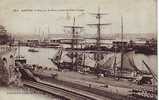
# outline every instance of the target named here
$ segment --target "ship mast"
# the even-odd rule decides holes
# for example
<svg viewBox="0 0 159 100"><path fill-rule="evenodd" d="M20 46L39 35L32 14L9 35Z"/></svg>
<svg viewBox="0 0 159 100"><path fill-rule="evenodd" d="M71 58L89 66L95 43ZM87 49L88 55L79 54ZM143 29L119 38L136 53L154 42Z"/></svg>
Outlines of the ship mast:
<svg viewBox="0 0 159 100"><path fill-rule="evenodd" d="M123 16L121 16L121 69L120 70L121 76L122 78L122 74L123 64L123 60L124 52L123 39L124 38L123 35Z"/></svg>
<svg viewBox="0 0 159 100"><path fill-rule="evenodd" d="M78 37L77 39L78 33L77 31L76 33L76 29L80 29L84 27L80 26L77 26L75 25L76 21L74 16L74 18L73 25L71 26L64 26L65 28L69 28L73 31L71 32L72 34L72 40L71 38L72 41L71 46L71 50L73 50L77 48L78 46L78 42L77 44L78 39L77 41ZM75 70L77 70L77 64L74 63L74 57L76 60L77 58L75 58L76 56L77 57L77 53L76 51L74 55L74 52L72 52L71 56L72 54L72 66L73 70L75 66ZM75 48L75 46L76 46L76 47Z"/></svg>
<svg viewBox="0 0 159 100"><path fill-rule="evenodd" d="M96 19L98 19L98 23L96 24L87 24L90 26L96 26L97 28L97 36L96 41L97 39L96 44L97 50L99 50L101 43L100 44L101 36L101 26L107 25L111 25L109 24L111 23L101 24L101 18L103 15L107 15L107 13L100 13L100 8L98 8L98 12L96 13L91 13L91 14L96 16Z"/></svg>
<svg viewBox="0 0 159 100"><path fill-rule="evenodd" d="M101 27L105 25L110 25L110 23L102 24L101 22L101 18L103 15L107 15L107 13L102 13L100 12L100 8L98 8L98 12L96 13L92 13L90 14L95 15L97 20L98 20L98 23L94 24L87 24L90 26L96 26L97 27L97 31L96 44L96 50L98 50L99 52L101 45L100 41L101 39ZM95 58L97 65L96 67L98 68L99 66L98 62L102 59L100 59L101 55L102 54L96 53L95 56Z"/></svg>
<svg viewBox="0 0 159 100"><path fill-rule="evenodd" d="M20 40L18 40L18 60L20 60Z"/></svg>

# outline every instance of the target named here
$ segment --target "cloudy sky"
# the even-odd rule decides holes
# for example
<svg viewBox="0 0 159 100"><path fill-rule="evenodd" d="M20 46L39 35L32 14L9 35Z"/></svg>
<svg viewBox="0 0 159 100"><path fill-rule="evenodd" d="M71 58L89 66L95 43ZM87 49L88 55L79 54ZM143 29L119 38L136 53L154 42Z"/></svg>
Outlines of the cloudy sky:
<svg viewBox="0 0 159 100"><path fill-rule="evenodd" d="M121 16L123 16L124 22L124 32L127 33L156 33L156 0L0 0L0 24L5 26L9 32L21 34L42 34L43 32L51 34L57 33L61 33L65 31L68 31L63 28L64 25L72 25L73 19L74 16L76 19L76 25L81 25L85 27L86 28L82 32L89 33L95 33L95 29L94 27L90 28L85 24L96 23L97 21L94 16L90 15L89 13L93 12L97 12L99 7L100 7L101 12L108 13L108 15L102 17L102 23L112 23L112 25L108 26L102 28L102 32L105 33L119 33L121 30L120 26L120 22ZM84 9L84 11L82 12L68 12L64 11L64 12L60 11L58 11L62 9ZM48 10L58 10L56 11L46 11ZM33 10L31 11L23 11L25 10ZM49 32L48 30L49 27Z"/></svg>

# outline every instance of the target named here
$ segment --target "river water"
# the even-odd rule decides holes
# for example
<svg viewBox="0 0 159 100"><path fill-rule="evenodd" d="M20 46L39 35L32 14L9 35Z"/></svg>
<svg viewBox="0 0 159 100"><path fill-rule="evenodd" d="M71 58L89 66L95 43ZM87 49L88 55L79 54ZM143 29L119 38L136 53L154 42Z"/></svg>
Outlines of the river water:
<svg viewBox="0 0 159 100"><path fill-rule="evenodd" d="M57 50L58 49L50 48L35 48L39 50L39 52L28 52L28 49L31 47L20 47L20 55L24 56L27 60L27 63L30 64L36 64L46 67L52 68L56 68L56 66L51 62L49 58L51 58L56 54ZM139 54L135 54L134 58L135 64L139 69L146 70L146 69L145 65L142 62L143 59L146 63L147 64L149 65L153 72L155 72L157 75L157 55L149 55Z"/></svg>

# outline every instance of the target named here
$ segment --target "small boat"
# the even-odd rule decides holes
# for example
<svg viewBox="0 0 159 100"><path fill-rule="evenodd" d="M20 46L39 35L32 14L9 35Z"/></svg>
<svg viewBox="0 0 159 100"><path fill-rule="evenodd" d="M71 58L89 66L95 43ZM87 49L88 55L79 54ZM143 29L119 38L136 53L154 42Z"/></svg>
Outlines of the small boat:
<svg viewBox="0 0 159 100"><path fill-rule="evenodd" d="M38 50L31 48L27 50L30 52L40 52Z"/></svg>

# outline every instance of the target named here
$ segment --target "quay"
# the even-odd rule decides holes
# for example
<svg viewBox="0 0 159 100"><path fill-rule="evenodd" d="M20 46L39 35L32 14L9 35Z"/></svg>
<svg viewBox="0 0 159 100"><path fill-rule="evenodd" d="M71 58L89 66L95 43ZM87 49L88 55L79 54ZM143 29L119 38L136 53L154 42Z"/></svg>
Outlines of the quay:
<svg viewBox="0 0 159 100"><path fill-rule="evenodd" d="M64 98L70 100L70 99L73 100L136 100L135 98L130 96L132 90L138 88L136 89L140 89L153 90L155 86L149 85L151 86L146 85L142 85L142 86L136 84L125 80L120 79L122 80L116 81L115 79L107 77L102 77L98 78L98 77L92 74L83 73L71 71L63 70L64 71L59 71L51 69L45 69L45 71L42 67L41 70L36 70L35 73L38 73L42 75L38 77L40 78L39 80L35 80L31 82L22 81L24 82L22 82L24 86L28 86L27 87L36 89L39 91L43 91L50 94L59 96L60 98ZM8 66L9 66L15 63L14 61L8 60L13 57L14 58L16 49L14 47L14 49L8 46L5 46L8 48L4 48L4 46L2 46L1 50L4 55L5 56L0 56L3 58L5 57L7 62L8 63L6 67L9 68ZM20 72L15 73L15 75L11 75L12 71L9 75L13 77L7 84L9 84L16 81L18 77L22 79L23 81L22 77L24 73L21 72L22 76L21 77L16 74ZM38 76L34 75L34 71L29 70L25 70L29 76L29 77L34 79ZM55 73L57 73L57 77L51 77L49 77ZM50 76L48 77L43 78L43 76L44 74L48 76ZM11 70L17 67L18 69L18 66L14 66ZM20 67L24 68L24 64ZM145 100L147 99L142 99L141 97L141 100ZM37 83L37 82L41 82L42 83ZM27 66L26 69L28 69ZM15 52L10 52L13 51Z"/></svg>
<svg viewBox="0 0 159 100"><path fill-rule="evenodd" d="M61 96L59 97L64 98L70 100L107 100L105 99L109 100L108 98L100 96L100 95L93 94L88 92L75 89L66 87L61 85L50 83L42 81L36 82L26 82L28 81L24 82L24 85L31 87L36 88L40 90L42 90L48 93L52 93L54 95ZM52 91L51 89L52 87ZM50 88L47 88L48 87Z"/></svg>
<svg viewBox="0 0 159 100"><path fill-rule="evenodd" d="M56 36L49 37L50 32L48 24L48 32L46 37L44 30L42 37L40 34L40 27L38 34L26 35L23 34L22 36L14 34L8 33L5 27L0 25L0 84L1 86L21 88L27 88L53 96L55 96L62 100L157 100L157 81L158 81L156 73L157 45L157 40L155 36L149 37L142 36L144 39L137 39L137 33L132 34L136 37L132 37L127 38L127 32L133 32L126 30L128 22L125 23L127 15L123 13L125 16L120 15L120 25L118 22L118 18L114 19L113 23L103 23L102 20L106 20L101 18L108 14L101 12L100 7L99 7L97 12L93 13L89 13L96 19L94 23L82 23L95 28L97 33L91 36L90 34L93 33L94 29L92 31L88 29L88 35L86 29L89 27L78 25L81 23L75 23L81 21L76 21L77 16L72 17L72 24L64 26L64 33L66 33L67 38L61 34L60 38L56 38ZM116 24L119 24L120 31L115 29L118 27L114 27L109 34L103 29L105 25L106 26L114 24L114 20ZM137 58L138 54L142 56L144 55L145 59ZM60 24L54 20L55 28ZM139 60L140 64L136 64L137 60ZM82 13L81 17L86 13ZM24 28L19 29L23 31L25 27ZM137 31L132 28L136 33ZM14 24L18 26L18 23ZM40 23L36 24L40 26ZM27 26L26 24L21 26ZM109 36L111 32L112 36ZM118 33L113 33L117 31ZM151 56L153 60L149 57Z"/></svg>
<svg viewBox="0 0 159 100"><path fill-rule="evenodd" d="M73 72L67 71L61 72L54 70L50 70L44 69L46 70L37 70L35 71L36 75L38 72L40 76L39 75L40 80L37 81L45 84L50 85L67 90L67 91L71 91L79 93L81 96L81 92L84 95L88 95L93 98L94 96L97 97L95 100L100 100L101 97L101 100L136 100L136 99L130 96L132 90L137 88L142 90L146 89L147 90L153 90L154 88L154 86L149 86L145 85L145 86L138 85L134 83L128 81L126 82L123 80L115 81L114 79L106 77L102 77L98 79L97 77L92 75L86 74L82 74L78 72ZM54 73L57 73L57 76L54 77L50 76ZM57 92L53 94L64 96L63 93L59 94ZM147 99L142 99L142 98L139 100L147 100ZM65 96L67 96L66 93ZM148 100L151 100L149 98ZM33 73L34 75L34 72ZM24 83L25 85L25 82ZM121 91L123 92L120 92Z"/></svg>

